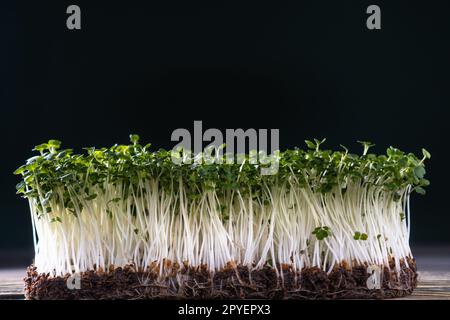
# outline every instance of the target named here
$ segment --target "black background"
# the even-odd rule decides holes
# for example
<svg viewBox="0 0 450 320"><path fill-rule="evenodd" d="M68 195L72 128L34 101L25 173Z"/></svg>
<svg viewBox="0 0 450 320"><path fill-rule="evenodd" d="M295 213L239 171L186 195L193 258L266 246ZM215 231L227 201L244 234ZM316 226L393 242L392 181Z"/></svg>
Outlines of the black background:
<svg viewBox="0 0 450 320"><path fill-rule="evenodd" d="M447 144L450 94L450 14L448 1L334 1L252 2L210 1L202 3L193 1L73 1L2 1L0 6L0 116L1 149L0 192L0 250L31 249L32 241L27 202L15 195L15 184L20 180L11 173L30 156L32 147L51 138L62 140L65 147L102 146L128 142L128 133L139 133L143 142L151 142L156 148L173 146L169 137L175 128L193 129L193 120L202 120L204 128L280 128L280 149L303 146L303 139L327 137L326 147L337 148L343 143L356 153L362 150L355 140L368 140L376 143L375 152L383 152L390 145L419 154L423 146L433 154L426 171L431 184L425 197L414 194L412 204L412 243L450 243L450 214L446 205L448 182L448 148ZM71 31L66 28L66 7L71 4L80 5L82 13L82 30ZM382 29L371 31L366 28L366 9L371 3L381 6Z"/></svg>

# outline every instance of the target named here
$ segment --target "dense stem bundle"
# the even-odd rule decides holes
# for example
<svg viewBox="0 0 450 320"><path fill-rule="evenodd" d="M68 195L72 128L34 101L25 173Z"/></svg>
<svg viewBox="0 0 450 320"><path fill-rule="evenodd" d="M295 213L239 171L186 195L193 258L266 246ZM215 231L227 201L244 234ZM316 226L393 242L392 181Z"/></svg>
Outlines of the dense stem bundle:
<svg viewBox="0 0 450 320"><path fill-rule="evenodd" d="M167 193L161 190L157 180L150 180L131 190L127 198L122 198L124 185L107 185L102 188L94 189L97 194L96 200L85 200L87 196L73 191L74 214L56 200L49 201L51 212L38 218L36 200L32 200L31 209L37 236L35 264L39 271L62 275L73 270L77 272L89 270L97 266L106 270L110 265L121 266L132 263L141 268L145 269L154 262L161 264L161 274L164 269L162 265L165 259L195 266L205 264L212 270L220 270L229 262L251 266L261 267L268 263L277 269L280 264L292 264L296 270L316 266L328 271L338 262L351 261L380 265L389 263L389 257L395 257L396 261L411 255L408 242L408 225L402 214L408 211L406 203L409 196L405 190L400 201L394 201L392 195L374 187L361 188L360 183L350 183L344 195L338 187L335 192L323 195L301 188L294 182L277 186L266 186L265 196L274 200L266 204L261 198L232 192L227 196L220 196L213 190L205 190L197 200L188 200L183 185ZM319 225L331 234L320 241L313 232ZM364 239L354 240L358 231Z"/></svg>

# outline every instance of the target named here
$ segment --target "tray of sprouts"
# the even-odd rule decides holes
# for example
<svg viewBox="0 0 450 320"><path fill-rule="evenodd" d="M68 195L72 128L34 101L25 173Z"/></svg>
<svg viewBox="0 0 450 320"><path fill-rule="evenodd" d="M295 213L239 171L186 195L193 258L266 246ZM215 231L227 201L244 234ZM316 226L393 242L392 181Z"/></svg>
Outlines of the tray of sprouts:
<svg viewBox="0 0 450 320"><path fill-rule="evenodd" d="M14 172L22 178L17 187L18 193L28 200L32 221L35 257L27 271L25 297L29 299L304 299L392 298L411 294L417 283L416 264L409 245L410 229L410 196L414 193L424 194L429 181L425 179L425 161L432 156L424 148L420 157L389 146L385 154L377 155L369 152L370 143L364 141L362 155L351 154L345 147L341 151L323 150L319 140L306 141L306 148L273 153L279 165L275 175L261 174L261 166L248 160L248 155L239 163L201 161L202 153L185 162L175 164L172 151L151 150L151 144L141 145L137 135L131 135L131 144L102 148L86 148L79 155L71 149L61 149L59 141L53 139L34 148L38 153ZM218 152L216 157L226 157Z"/></svg>

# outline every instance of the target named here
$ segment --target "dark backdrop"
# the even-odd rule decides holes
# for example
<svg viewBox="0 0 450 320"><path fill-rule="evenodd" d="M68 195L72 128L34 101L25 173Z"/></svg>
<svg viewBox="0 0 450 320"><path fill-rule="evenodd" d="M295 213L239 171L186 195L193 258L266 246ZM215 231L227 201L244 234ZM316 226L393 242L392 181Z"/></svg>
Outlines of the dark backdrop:
<svg viewBox="0 0 450 320"><path fill-rule="evenodd" d="M412 203L412 235L414 243L450 242L450 215L445 203L448 184L448 135L450 68L450 25L448 1L305 1L258 3L211 1L204 3L189 1L73 1L2 1L0 5L0 128L1 132L0 211L0 250L31 249L32 241L27 202L15 195L15 184L19 181L11 172L32 155L31 147L51 138L60 139L66 147L99 146L128 142L128 133L136 133L156 147L171 147L170 134L176 128L192 128L194 120L203 120L204 128L279 128L281 149L301 145L306 138L327 137L327 145L331 149L343 144L360 153L356 140L369 140L376 143L375 151L382 152L390 145L419 154L423 146L433 153L426 170L431 184L425 197L414 195ZM82 31L69 31L66 27L66 6L77 3L82 9ZM366 7L374 3L380 5L382 12L382 30L370 31L366 28Z"/></svg>

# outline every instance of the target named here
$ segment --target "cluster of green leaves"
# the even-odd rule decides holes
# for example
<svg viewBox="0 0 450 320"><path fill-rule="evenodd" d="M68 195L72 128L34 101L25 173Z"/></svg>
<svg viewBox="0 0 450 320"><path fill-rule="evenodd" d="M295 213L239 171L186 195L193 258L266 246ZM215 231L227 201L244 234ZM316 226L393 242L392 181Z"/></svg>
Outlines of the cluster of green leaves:
<svg viewBox="0 0 450 320"><path fill-rule="evenodd" d="M39 154L27 160L25 164L16 170L15 174L21 175L23 179L17 186L18 193L28 198L38 198L43 205L53 197L57 196L55 190L62 190L64 205L68 208L73 207L71 194L82 194L86 200L93 200L97 196L92 190L94 185L103 188L105 184L124 184L124 198L128 188L140 186L144 180L157 179L162 187L176 190L180 182L184 185L189 197L198 197L205 189L214 189L219 192L238 190L242 193L251 192L254 197L263 193L263 186L269 186L292 183L294 175L299 185L312 188L314 192L327 193L339 186L345 191L348 181L360 182L364 186L374 185L392 193L399 198L399 193L409 184L419 193L425 193L424 187L430 183L424 177L425 173L424 160L430 158L430 153L423 148L423 158L420 159L411 153L407 154L390 146L384 156L368 153L371 143L362 142L364 150L362 155L350 154L346 148L342 151L321 150L320 146L325 140L306 141L307 149L295 149L277 153L274 157L279 162L278 173L274 175L262 175L260 168L271 164L255 164L250 161L250 155L245 155L245 163L226 163L229 154L218 153L217 158L222 159L222 163L205 162L202 154L195 156L184 153L180 154L193 161L189 163L177 163L173 161L174 152L161 149L156 151L150 151L151 144L140 145L138 135L130 135L131 145L115 145L109 148L86 148L83 154L75 154L72 149L60 149L61 141L51 140L34 148ZM259 157L266 155L259 153Z"/></svg>
<svg viewBox="0 0 450 320"><path fill-rule="evenodd" d="M314 234L318 240L322 240L331 235L331 231L329 227L327 226L319 226L321 227L316 227L312 232L313 236Z"/></svg>
<svg viewBox="0 0 450 320"><path fill-rule="evenodd" d="M374 145L369 142L359 141L363 146L364 150L362 155L351 154L343 145L343 151L320 150L320 146L325 140L320 141L315 138L315 142L306 141L309 150L288 150L283 152L280 162L280 175L290 172L303 177L302 182L310 184L316 192L330 192L337 184L345 188L347 181L362 181L367 185L379 186L393 193L398 196L397 192L409 185L413 186L415 191L421 194L425 194L424 187L429 185L429 181L425 177L425 160L431 158L430 152L422 148L423 157L420 159L412 153L406 153L394 147L389 147L384 155L376 155L367 151Z"/></svg>

